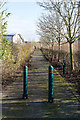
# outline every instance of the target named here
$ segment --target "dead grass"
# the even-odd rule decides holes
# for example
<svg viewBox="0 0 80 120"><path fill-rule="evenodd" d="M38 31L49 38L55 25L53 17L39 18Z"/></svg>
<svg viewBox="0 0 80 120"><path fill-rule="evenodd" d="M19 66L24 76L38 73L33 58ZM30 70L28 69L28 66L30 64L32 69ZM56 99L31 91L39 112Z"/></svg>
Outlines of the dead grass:
<svg viewBox="0 0 80 120"><path fill-rule="evenodd" d="M66 65L66 74L63 74L63 63L61 62L57 62L57 59L54 59L52 63L51 61L51 63L55 69L59 72L62 77L64 77L64 79L68 82L73 84L73 88L79 95L80 97L80 71L77 71L75 68L75 70L71 72L70 70L70 66L67 62ZM48 52L43 52L44 55L47 59L48 61L48 57L46 53ZM49 61L50 61L50 60L49 59Z"/></svg>
<svg viewBox="0 0 80 120"><path fill-rule="evenodd" d="M24 45L15 44L12 48L12 54L11 52L12 57L8 59L6 57L3 61L2 76L2 85L5 86L9 84L15 80L16 78L16 73L20 73L23 69L24 64L25 65L28 65L29 67L29 60L31 55L34 51L33 46L29 43L28 43Z"/></svg>

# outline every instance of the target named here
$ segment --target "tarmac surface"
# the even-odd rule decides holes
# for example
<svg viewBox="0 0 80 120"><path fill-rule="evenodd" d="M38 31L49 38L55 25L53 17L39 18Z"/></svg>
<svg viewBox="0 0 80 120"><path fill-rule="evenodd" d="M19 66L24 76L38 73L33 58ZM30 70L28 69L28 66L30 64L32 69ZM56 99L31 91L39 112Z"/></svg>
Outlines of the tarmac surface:
<svg viewBox="0 0 80 120"><path fill-rule="evenodd" d="M19 118L35 118L40 119L38 118L43 118L47 119L48 118L57 119L64 118L79 119L80 117L80 104L78 100L69 88L70 85L60 76L58 72L54 69L53 90L54 96L54 101L53 103L49 103L48 100L48 74L49 62L45 59L40 50L36 50L32 56L31 61L31 66L29 70L28 71L28 99L23 100L23 71L20 71L22 72L18 74L18 78L16 78L15 82L14 82L3 89L2 96L2 120L5 118L7 119L11 118L11 120L14 118L16 120Z"/></svg>

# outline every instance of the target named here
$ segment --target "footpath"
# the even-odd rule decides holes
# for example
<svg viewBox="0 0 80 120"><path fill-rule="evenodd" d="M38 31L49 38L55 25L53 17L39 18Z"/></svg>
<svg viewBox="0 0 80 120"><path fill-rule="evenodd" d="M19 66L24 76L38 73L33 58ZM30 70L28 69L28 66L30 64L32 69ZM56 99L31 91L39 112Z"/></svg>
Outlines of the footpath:
<svg viewBox="0 0 80 120"><path fill-rule="evenodd" d="M2 116L3 120L11 118L11 120L15 120L13 118L16 120L19 118L25 118L25 119L29 118L33 119L34 118L38 119L41 118L47 119L48 118L54 119L54 120L62 118L67 119L69 118L78 120L80 117L80 104L78 100L69 88L68 83L60 76L58 72L54 69L54 77L53 84L54 102L52 103L48 103L48 72L49 62L45 59L40 50L36 50L32 56L31 61L31 66L29 70L28 71L28 99L22 99L23 93L23 70L22 73L18 74L18 79L16 78L15 82L14 82L3 89L2 98Z"/></svg>

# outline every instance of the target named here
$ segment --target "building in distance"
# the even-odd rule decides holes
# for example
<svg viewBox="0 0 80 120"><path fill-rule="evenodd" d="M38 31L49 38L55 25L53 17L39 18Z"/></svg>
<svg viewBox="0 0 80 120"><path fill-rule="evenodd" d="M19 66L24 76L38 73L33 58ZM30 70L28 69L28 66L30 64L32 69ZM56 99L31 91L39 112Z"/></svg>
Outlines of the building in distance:
<svg viewBox="0 0 80 120"><path fill-rule="evenodd" d="M23 44L24 42L24 40L21 34L17 33L13 34L5 34L4 36L7 40L8 38L8 41L12 43L16 43Z"/></svg>

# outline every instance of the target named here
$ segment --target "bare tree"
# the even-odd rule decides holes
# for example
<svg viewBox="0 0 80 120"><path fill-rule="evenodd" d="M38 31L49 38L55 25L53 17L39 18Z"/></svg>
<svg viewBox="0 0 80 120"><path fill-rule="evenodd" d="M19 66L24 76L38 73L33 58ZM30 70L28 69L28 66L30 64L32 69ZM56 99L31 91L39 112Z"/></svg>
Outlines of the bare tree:
<svg viewBox="0 0 80 120"><path fill-rule="evenodd" d="M52 26L49 18L49 16L46 15L42 15L41 18L39 19L38 24L37 24L38 30L37 31L38 31L39 35L41 35L41 37L44 37L45 39L42 39L44 41L44 43L47 43L48 44L48 49L49 49L49 51L50 51L50 49L52 45L52 58L53 58L53 48L54 48L54 32L52 31ZM49 54L48 55L50 56ZM49 52L50 53L50 52Z"/></svg>
<svg viewBox="0 0 80 120"><path fill-rule="evenodd" d="M39 2L38 4L42 7L49 11L49 12L53 12L53 11L57 12L62 19L63 21L63 33L62 31L58 31L55 27L53 28L57 31L55 32L59 32L60 35L64 36L67 40L68 44L69 42L70 50L70 59L71 67L71 71L74 69L73 56L72 44L76 41L79 36L78 33L78 28L79 30L78 23L78 16L79 18L78 6L77 2L71 0L67 0L67 2L53 2L53 0L49 0L51 1L43 2L44 3Z"/></svg>
<svg viewBox="0 0 80 120"><path fill-rule="evenodd" d="M47 34L47 38L50 40L47 40L47 41L43 39L45 43L46 41L50 47L51 45L52 47L52 55L51 56L53 61L54 57L54 45L56 40L58 43L58 61L59 63L60 53L60 49L61 37L62 35L60 33L62 29L62 22L63 22L59 15L56 13L53 14L52 12L46 15L43 14L39 20L38 21L38 25L37 23L38 29L37 31L40 36L46 36ZM50 48L49 46L48 48Z"/></svg>

